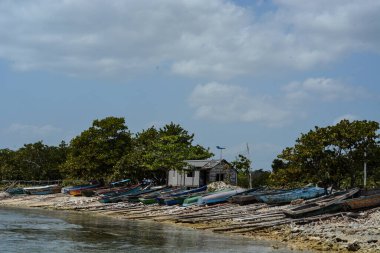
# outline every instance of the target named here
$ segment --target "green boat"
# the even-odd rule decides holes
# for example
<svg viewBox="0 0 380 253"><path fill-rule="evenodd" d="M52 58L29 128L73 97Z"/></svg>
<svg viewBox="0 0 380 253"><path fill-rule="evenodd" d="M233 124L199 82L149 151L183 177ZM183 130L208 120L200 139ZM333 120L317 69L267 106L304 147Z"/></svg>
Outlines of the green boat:
<svg viewBox="0 0 380 253"><path fill-rule="evenodd" d="M139 201L145 205L148 205L157 203L157 202L156 198L146 198L142 197L138 199L140 200Z"/></svg>

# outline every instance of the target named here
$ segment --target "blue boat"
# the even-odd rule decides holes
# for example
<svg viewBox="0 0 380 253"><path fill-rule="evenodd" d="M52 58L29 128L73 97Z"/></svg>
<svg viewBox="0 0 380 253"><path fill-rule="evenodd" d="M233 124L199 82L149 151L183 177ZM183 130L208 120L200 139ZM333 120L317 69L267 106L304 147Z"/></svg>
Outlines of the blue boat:
<svg viewBox="0 0 380 253"><path fill-rule="evenodd" d="M255 196L258 201L263 202L269 204L285 204L289 203L294 200L299 199L303 199L305 200L314 198L319 197L325 195L325 191L323 188L317 187L304 187L306 188L296 189L276 194L269 194L259 195Z"/></svg>
<svg viewBox="0 0 380 253"><path fill-rule="evenodd" d="M217 192L213 194L208 195L200 197L198 200L197 204L200 205L207 205L220 203L227 202L229 198L235 195L243 192L247 190L243 189L237 189L235 190L223 191Z"/></svg>
<svg viewBox="0 0 380 253"><path fill-rule="evenodd" d="M98 201L102 203L115 203L123 201L123 198L127 197L128 195L132 195L142 190L141 186L139 185L136 186L128 189L126 189L122 192L113 192L113 194L111 195L102 195Z"/></svg>
<svg viewBox="0 0 380 253"><path fill-rule="evenodd" d="M41 186L27 187L23 188L25 192L25 193L33 195L44 195L58 193L60 192L62 187L58 185L44 185L46 186Z"/></svg>
<svg viewBox="0 0 380 253"><path fill-rule="evenodd" d="M157 197L157 202L160 204L171 205L182 204L183 202L190 194L195 193L203 192L207 190L207 186L206 185L201 187L188 190L184 190L176 191L172 193Z"/></svg>
<svg viewBox="0 0 380 253"><path fill-rule="evenodd" d="M26 194L24 193L26 193L24 189L25 188L17 187L15 188L9 188L5 191L8 193L12 195Z"/></svg>

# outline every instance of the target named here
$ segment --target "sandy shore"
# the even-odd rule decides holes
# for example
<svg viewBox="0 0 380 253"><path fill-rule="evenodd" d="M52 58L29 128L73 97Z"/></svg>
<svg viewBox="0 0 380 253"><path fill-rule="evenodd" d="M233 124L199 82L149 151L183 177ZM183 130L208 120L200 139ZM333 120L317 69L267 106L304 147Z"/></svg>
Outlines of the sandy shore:
<svg viewBox="0 0 380 253"><path fill-rule="evenodd" d="M380 252L380 208L378 208L357 214L351 217L345 215L337 216L324 220L312 222L304 225L300 225L288 224L254 231L238 233L234 233L234 235L240 235L259 240L269 240L284 243L291 249L303 250L312 250L318 252ZM161 207L156 205L142 206L142 204L117 203L115 204L102 204L97 201L97 197L74 197L62 194L40 196L34 195L22 195L4 198L0 200L0 206L4 206L26 208L40 208L58 210L71 210L75 211L88 212L95 215L105 215L120 219L138 219L141 215L141 218L153 220L160 222L169 222L173 223L174 221L167 218L184 209L177 207ZM229 226L232 220L227 218L223 220L198 222L194 223L183 223L176 221L178 225L189 227L196 229L212 229ZM262 209L265 213L275 212L279 209L276 207L267 207ZM273 247L277 247L274 242ZM192 209L188 209L190 213Z"/></svg>

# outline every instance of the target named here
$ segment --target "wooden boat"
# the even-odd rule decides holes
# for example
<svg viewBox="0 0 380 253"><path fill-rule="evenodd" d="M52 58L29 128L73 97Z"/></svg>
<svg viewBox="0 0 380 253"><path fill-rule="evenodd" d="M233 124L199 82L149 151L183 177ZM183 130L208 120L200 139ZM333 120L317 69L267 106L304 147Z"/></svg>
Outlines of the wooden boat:
<svg viewBox="0 0 380 253"><path fill-rule="evenodd" d="M140 191L133 194L129 194L121 199L123 200L121 201L136 202L140 202L139 199L142 195L156 192L160 191L166 188L166 186L155 186L157 187L146 186L145 188Z"/></svg>
<svg viewBox="0 0 380 253"><path fill-rule="evenodd" d="M257 189L251 189L241 193L233 196L228 200L229 202L241 205L244 205L251 204L259 202L259 200L255 197L261 195L265 195L276 194L285 192L285 190L269 190L261 189L255 188Z"/></svg>
<svg viewBox="0 0 380 253"><path fill-rule="evenodd" d="M202 192L207 190L207 185L197 188L186 190L176 193L171 194L171 196L175 197L176 196L186 195L199 192Z"/></svg>
<svg viewBox="0 0 380 253"><path fill-rule="evenodd" d="M182 205L184 200L187 198L187 195L181 195L183 196L169 197L163 199L164 204L168 206L177 205Z"/></svg>
<svg viewBox="0 0 380 253"><path fill-rule="evenodd" d="M95 185L87 185L68 190L68 194L72 195L73 196L80 196L82 195L82 191L93 189L99 188L102 185L98 184L93 184Z"/></svg>
<svg viewBox="0 0 380 253"><path fill-rule="evenodd" d="M206 205L220 203L228 201L229 198L237 194L241 193L245 191L244 189L235 189L237 190L233 190L218 192L205 196L201 196L203 197L199 198L197 204L200 205Z"/></svg>
<svg viewBox="0 0 380 253"><path fill-rule="evenodd" d="M129 179L124 179L119 181L113 182L110 183L110 187L116 187L124 185L131 183L131 180Z"/></svg>
<svg viewBox="0 0 380 253"><path fill-rule="evenodd" d="M325 191L323 188L317 187L304 187L306 188L296 189L292 190L281 193L275 194L270 194L256 195L255 197L261 202L263 202L269 204L285 204L289 203L294 200L299 199L305 199L303 200L319 197L325 195Z"/></svg>
<svg viewBox="0 0 380 253"><path fill-rule="evenodd" d="M108 193L105 195L101 195L100 199L98 201L102 203L115 203L120 202L124 199L122 198L130 194L134 194L141 190L142 190L141 185L139 184L126 189L122 189L124 190L120 192L112 192L112 194Z"/></svg>
<svg viewBox="0 0 380 253"><path fill-rule="evenodd" d="M360 197L357 198L347 199L343 201L344 209L347 210L362 210L376 207L380 206L380 189L375 189L377 190L367 190L369 191L361 190L360 193Z"/></svg>
<svg viewBox="0 0 380 253"><path fill-rule="evenodd" d="M12 195L14 195L25 194L26 192L25 193L24 188L18 187L14 188L9 188L5 190L8 193Z"/></svg>
<svg viewBox="0 0 380 253"><path fill-rule="evenodd" d="M203 192L207 190L207 186L203 186L201 187L188 190L180 190L174 191L168 194L166 194L162 196L157 197L157 202L160 204L165 205L169 205L182 204L184 200L185 199L186 199L188 195L195 193Z"/></svg>
<svg viewBox="0 0 380 253"><path fill-rule="evenodd" d="M144 194L139 196L138 200L142 203L146 205L157 203L157 197L167 194L169 192L173 192L173 190L171 187L167 187L161 190L149 193Z"/></svg>
<svg viewBox="0 0 380 253"><path fill-rule="evenodd" d="M307 201L303 204L299 206L283 211L285 215L289 217L296 218L311 216L339 211L343 209L342 201L353 196L354 194L358 193L359 189L355 188L350 190L338 192L312 200Z"/></svg>
<svg viewBox="0 0 380 253"><path fill-rule="evenodd" d="M218 193L229 191L231 190L229 189L226 189L222 190L214 192L209 192L198 194L196 193L189 196L183 201L182 206L184 206L184 207L198 204L198 201L203 197Z"/></svg>
<svg viewBox="0 0 380 253"><path fill-rule="evenodd" d="M80 185L76 186L70 186L64 187L61 189L61 193L69 194L70 189L71 190L78 189L82 187L88 186L90 185Z"/></svg>
<svg viewBox="0 0 380 253"><path fill-rule="evenodd" d="M25 193L33 195L44 195L58 193L60 192L62 187L58 185L44 185L46 186L41 186L27 187L23 188L25 192Z"/></svg>

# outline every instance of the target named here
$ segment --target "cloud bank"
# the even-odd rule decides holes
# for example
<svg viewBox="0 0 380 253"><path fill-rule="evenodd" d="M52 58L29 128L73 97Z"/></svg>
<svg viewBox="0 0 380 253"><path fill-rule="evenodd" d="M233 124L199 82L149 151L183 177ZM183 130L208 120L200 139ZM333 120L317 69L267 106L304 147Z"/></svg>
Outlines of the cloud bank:
<svg viewBox="0 0 380 253"><path fill-rule="evenodd" d="M237 5L232 1L215 0L203 1L171 0L153 1L147 0L131 1L81 0L51 1L47 0L25 1L4 0L0 2L0 31L2 35L0 42L0 58L10 62L17 70L47 69L71 75L101 75L105 76L126 75L135 75L142 71L153 70L160 66L168 71L182 76L207 77L217 80L245 75L269 74L277 70L303 70L317 67L323 64L332 62L348 53L366 51L380 53L380 2L371 0L353 1L342 0L328 1L278 0L274 2L275 7L263 13Z"/></svg>
<svg viewBox="0 0 380 253"><path fill-rule="evenodd" d="M197 85L189 96L189 105L195 109L195 114L196 118L206 120L214 120L224 122L244 122L257 123L268 126L282 126L307 115L302 109L313 103L338 103L343 101L360 99L366 93L359 87L354 87L343 83L337 80L329 78L310 78L300 82L293 82L283 85L281 95L256 95L250 94L248 90L236 85L227 84L215 82ZM345 115L351 119L356 117L349 115Z"/></svg>

